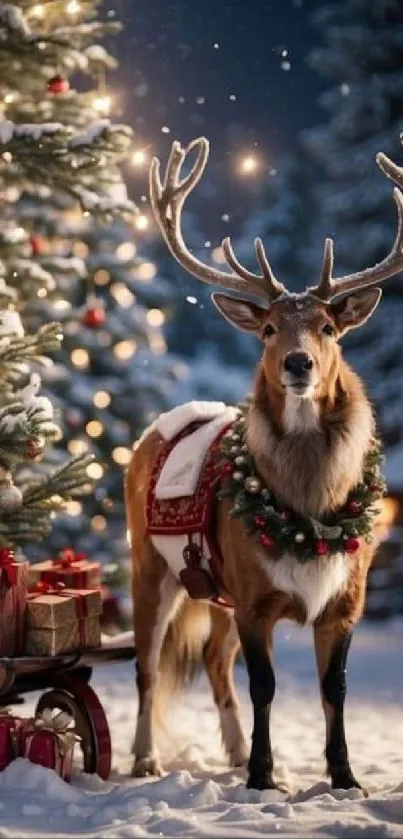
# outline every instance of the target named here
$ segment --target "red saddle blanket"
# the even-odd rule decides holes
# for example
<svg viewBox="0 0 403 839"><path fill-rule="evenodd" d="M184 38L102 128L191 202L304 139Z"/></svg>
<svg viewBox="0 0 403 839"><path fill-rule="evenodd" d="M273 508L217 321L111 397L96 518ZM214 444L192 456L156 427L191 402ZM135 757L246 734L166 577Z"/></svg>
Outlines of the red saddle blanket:
<svg viewBox="0 0 403 839"><path fill-rule="evenodd" d="M193 495L167 499L156 498L155 490L162 469L170 453L177 443L201 426L203 422L195 422L188 426L172 440L166 443L157 457L153 469L148 489L146 514L149 534L170 536L177 535L188 535L190 550L188 556L184 558L184 566L193 567L194 572L204 556L208 563L211 577L210 596L201 579L201 588L198 590L197 575L180 576L191 597L195 598L209 596L222 605L229 605L222 597L225 591L220 571L221 556L213 531L214 510L217 503L216 492L220 476L220 470L217 457L220 439L232 423L222 429L208 451L201 468L197 488ZM195 552L199 550L199 563ZM209 573L202 569L204 575Z"/></svg>

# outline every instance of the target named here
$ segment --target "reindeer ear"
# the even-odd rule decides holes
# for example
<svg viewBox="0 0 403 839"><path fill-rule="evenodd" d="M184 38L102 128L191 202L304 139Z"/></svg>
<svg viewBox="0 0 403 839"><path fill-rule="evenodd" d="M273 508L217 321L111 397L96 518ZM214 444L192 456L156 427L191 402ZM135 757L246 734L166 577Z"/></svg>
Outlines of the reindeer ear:
<svg viewBox="0 0 403 839"><path fill-rule="evenodd" d="M364 324L371 315L377 306L382 296L382 290L379 288L371 288L358 291L349 295L339 302L330 303L330 308L337 325L339 331L341 336L351 329L356 328Z"/></svg>
<svg viewBox="0 0 403 839"><path fill-rule="evenodd" d="M262 321L265 314L266 310L248 301L230 297L220 293L212 293L212 299L215 305L223 316L233 325L242 330L249 332L258 332L262 325Z"/></svg>

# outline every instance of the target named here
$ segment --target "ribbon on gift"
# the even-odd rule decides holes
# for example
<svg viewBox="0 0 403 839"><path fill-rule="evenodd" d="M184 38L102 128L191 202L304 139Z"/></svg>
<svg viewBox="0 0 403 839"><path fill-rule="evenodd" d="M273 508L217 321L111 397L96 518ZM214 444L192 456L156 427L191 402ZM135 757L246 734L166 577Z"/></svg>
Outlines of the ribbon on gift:
<svg viewBox="0 0 403 839"><path fill-rule="evenodd" d="M31 718L27 720L25 731L28 736L40 732L49 732L54 734L57 740L60 753L62 757L68 753L81 738L77 734L75 728L73 728L74 722L73 717L64 711L56 712L49 708L45 708L41 716Z"/></svg>
<svg viewBox="0 0 403 839"><path fill-rule="evenodd" d="M81 565L86 562L88 558L85 553L77 553L71 549L67 548L60 552L58 556L51 561L52 569L41 571L41 580L50 584L55 583L60 579L60 573L69 571L74 575L76 588L86 588L88 583L88 571L86 567L82 568Z"/></svg>
<svg viewBox="0 0 403 839"><path fill-rule="evenodd" d="M69 568L75 564L80 563L87 560L88 556L84 553L76 553L72 548L66 548L60 552L58 557L52 560L53 565L59 568Z"/></svg>
<svg viewBox="0 0 403 839"><path fill-rule="evenodd" d="M15 566L15 554L12 548L0 548L0 571L4 572L4 576L7 582L8 586L15 586L17 579L17 572Z"/></svg>
<svg viewBox="0 0 403 839"><path fill-rule="evenodd" d="M86 642L85 619L88 615L87 601L83 593L77 590L66 588L65 584L61 582L53 583L46 582L45 580L41 580L28 592L28 600L32 600L41 595L46 594L54 594L61 597L70 598L75 600L77 623L78 623L79 641L81 646L85 646Z"/></svg>

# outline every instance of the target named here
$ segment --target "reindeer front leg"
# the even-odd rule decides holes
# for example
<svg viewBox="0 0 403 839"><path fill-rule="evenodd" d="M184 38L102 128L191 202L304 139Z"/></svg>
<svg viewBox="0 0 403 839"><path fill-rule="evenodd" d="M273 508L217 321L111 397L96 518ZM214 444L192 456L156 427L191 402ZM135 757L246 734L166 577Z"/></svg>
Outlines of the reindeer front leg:
<svg viewBox="0 0 403 839"><path fill-rule="evenodd" d="M249 677L250 694L253 705L253 722L252 745L248 767L249 771L247 787L261 790L276 788L272 777L273 767L273 761L270 737L270 716L271 706L275 691L275 679L271 659L272 637L265 632L262 626L249 626L244 622L238 620L238 629Z"/></svg>
<svg viewBox="0 0 403 839"><path fill-rule="evenodd" d="M321 625L314 627L314 635L318 672L320 680L322 701L326 723L326 752L327 768L331 778L333 788L346 789L355 788L362 788L354 776L350 767L344 727L344 705L346 693L346 661L352 637L352 627L328 627Z"/></svg>

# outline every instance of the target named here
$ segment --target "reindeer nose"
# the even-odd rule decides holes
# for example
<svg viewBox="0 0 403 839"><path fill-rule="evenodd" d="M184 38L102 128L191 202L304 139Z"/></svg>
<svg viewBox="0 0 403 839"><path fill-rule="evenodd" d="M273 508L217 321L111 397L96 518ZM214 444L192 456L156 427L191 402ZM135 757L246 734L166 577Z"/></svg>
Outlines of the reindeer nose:
<svg viewBox="0 0 403 839"><path fill-rule="evenodd" d="M291 352L287 354L284 363L284 370L297 377L301 377L313 368L313 360L306 352Z"/></svg>

